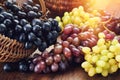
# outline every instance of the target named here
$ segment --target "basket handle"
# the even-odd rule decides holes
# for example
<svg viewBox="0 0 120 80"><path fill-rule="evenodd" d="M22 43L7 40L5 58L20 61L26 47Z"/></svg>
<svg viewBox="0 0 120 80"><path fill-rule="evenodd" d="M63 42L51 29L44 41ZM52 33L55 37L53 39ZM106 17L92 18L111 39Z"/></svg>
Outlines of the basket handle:
<svg viewBox="0 0 120 80"><path fill-rule="evenodd" d="M44 0L39 0L39 4L40 3L43 14L46 14L47 11L46 6Z"/></svg>

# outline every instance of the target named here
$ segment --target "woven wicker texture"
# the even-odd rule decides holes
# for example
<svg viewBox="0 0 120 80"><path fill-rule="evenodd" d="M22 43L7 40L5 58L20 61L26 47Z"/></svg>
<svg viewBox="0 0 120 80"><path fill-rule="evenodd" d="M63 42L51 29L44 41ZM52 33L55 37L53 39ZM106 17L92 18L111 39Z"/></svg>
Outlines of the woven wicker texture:
<svg viewBox="0 0 120 80"><path fill-rule="evenodd" d="M21 43L17 41L4 36L5 35L1 35L0 33L0 62L14 62L26 57L30 56L36 49L36 47L32 47L34 48L28 50L24 49L24 45ZM46 8L45 5L44 0L40 0L40 4L43 12L44 14L46 12ZM18 4L18 5L22 5L22 3L23 3L28 0L16 0ZM0 1L2 4L3 2L4 1Z"/></svg>

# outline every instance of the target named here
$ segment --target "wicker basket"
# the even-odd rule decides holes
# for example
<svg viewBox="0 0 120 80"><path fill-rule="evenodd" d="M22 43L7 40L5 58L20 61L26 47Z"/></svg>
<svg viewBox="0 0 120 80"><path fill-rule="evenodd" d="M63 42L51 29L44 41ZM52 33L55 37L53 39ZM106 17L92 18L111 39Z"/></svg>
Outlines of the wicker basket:
<svg viewBox="0 0 120 80"><path fill-rule="evenodd" d="M28 50L24 49L24 45L21 43L17 41L4 36L5 35L1 35L0 33L0 62L14 62L26 57L30 56L36 49L36 47L32 47L34 48ZM46 12L46 8L43 0L39 0L40 2L40 4L44 15ZM18 4L19 5L20 5L27 0L16 0Z"/></svg>
<svg viewBox="0 0 120 80"><path fill-rule="evenodd" d="M50 15L53 17L57 16L55 15L59 16L63 16L64 12L68 11L68 12L72 10L72 9L81 5L88 8L88 6L92 6L90 5L92 4L94 0L45 0L46 6L50 11L52 13ZM88 4L88 2L89 2L89 3Z"/></svg>

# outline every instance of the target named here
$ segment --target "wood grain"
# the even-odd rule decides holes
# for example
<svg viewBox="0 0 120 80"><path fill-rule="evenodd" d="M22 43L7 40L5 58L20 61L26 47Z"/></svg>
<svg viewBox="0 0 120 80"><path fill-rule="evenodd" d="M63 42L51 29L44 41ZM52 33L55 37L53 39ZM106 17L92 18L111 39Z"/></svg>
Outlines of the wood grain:
<svg viewBox="0 0 120 80"><path fill-rule="evenodd" d="M17 72L7 73L2 70L2 63L0 63L0 80L120 80L120 70L119 70L115 73L110 75L107 77L103 77L100 75L96 75L93 77L89 77L87 73L79 66L75 68L70 69L70 70L63 73L46 74L42 74L28 73L23 73ZM113 13L113 16L118 17L120 17L120 0L109 0L111 1L105 8L105 10L109 11L112 15Z"/></svg>

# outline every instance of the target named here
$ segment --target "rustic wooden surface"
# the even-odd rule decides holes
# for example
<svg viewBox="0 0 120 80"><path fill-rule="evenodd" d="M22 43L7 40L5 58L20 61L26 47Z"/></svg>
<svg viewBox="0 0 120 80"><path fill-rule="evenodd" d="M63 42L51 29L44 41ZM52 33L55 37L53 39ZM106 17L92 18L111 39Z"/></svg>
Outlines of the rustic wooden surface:
<svg viewBox="0 0 120 80"><path fill-rule="evenodd" d="M100 75L96 75L93 77L89 77L85 71L81 68L80 67L80 66L76 68L70 70L64 73L60 73L48 74L43 74L27 73L23 73L17 72L7 73L2 70L2 65L0 62L0 80L120 80L120 70L119 70L115 73L110 75L107 77L103 77ZM104 9L105 9L114 15L114 16L119 17L120 17L120 0L110 0L109 5L105 6Z"/></svg>

